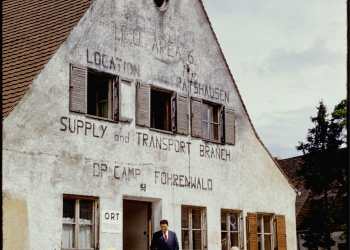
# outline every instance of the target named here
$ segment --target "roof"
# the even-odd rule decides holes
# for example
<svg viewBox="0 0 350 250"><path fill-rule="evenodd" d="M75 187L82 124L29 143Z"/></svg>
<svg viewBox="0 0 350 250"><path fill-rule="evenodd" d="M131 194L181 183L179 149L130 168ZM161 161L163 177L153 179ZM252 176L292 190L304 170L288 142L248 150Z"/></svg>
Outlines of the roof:
<svg viewBox="0 0 350 250"><path fill-rule="evenodd" d="M299 156L280 160L278 159L276 160L290 181L297 190L298 194L296 198L295 209L296 216L297 218L296 223L297 229L303 220L303 217L308 213L309 209L309 201L312 197L311 191L306 189L305 190L303 179L302 177L297 176L296 171L303 162L302 156Z"/></svg>
<svg viewBox="0 0 350 250"><path fill-rule="evenodd" d="M71 30L77 23L90 6L92 0L57 0L53 1L47 0L6 0L2 2L2 114L3 120L10 113L25 93L33 81L69 34Z"/></svg>

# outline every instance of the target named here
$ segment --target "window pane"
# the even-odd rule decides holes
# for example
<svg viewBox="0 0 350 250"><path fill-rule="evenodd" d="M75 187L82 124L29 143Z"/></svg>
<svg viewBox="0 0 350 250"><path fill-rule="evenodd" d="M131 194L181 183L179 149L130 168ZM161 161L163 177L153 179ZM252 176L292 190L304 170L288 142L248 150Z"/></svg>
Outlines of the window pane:
<svg viewBox="0 0 350 250"><path fill-rule="evenodd" d="M93 248L93 244L92 229L92 225L81 225L79 227L79 248ZM81 223L83 224L83 222Z"/></svg>
<svg viewBox="0 0 350 250"><path fill-rule="evenodd" d="M204 121L202 123L202 137L205 138L209 139L208 130L208 123Z"/></svg>
<svg viewBox="0 0 350 250"><path fill-rule="evenodd" d="M201 210L197 210L193 209L192 212L192 225L193 223L192 228L195 229L201 229Z"/></svg>
<svg viewBox="0 0 350 250"><path fill-rule="evenodd" d="M111 82L112 76L107 74L102 74L94 72L88 72L87 101L87 113L93 115L101 117L110 118L111 114L111 107L109 102L111 97Z"/></svg>
<svg viewBox="0 0 350 250"><path fill-rule="evenodd" d="M212 122L213 122L213 111L214 111L212 106L207 105L209 106L209 121Z"/></svg>
<svg viewBox="0 0 350 250"><path fill-rule="evenodd" d="M75 235L75 208L76 200L74 199L64 199L63 202L63 213L62 224L63 222L62 231L62 247L65 248L71 248L75 247L74 241Z"/></svg>
<svg viewBox="0 0 350 250"><path fill-rule="evenodd" d="M235 233L231 233L231 237L230 241L231 239L230 244L231 242L230 247L234 246L238 246L239 245L238 238L238 233L234 232Z"/></svg>
<svg viewBox="0 0 350 250"><path fill-rule="evenodd" d="M98 113L97 115L101 117L108 118L108 100L103 100L105 101L100 101L98 104Z"/></svg>
<svg viewBox="0 0 350 250"><path fill-rule="evenodd" d="M75 221L75 203L76 203L75 199L64 199L63 202L63 216L64 220L66 218L73 220L70 222L74 223Z"/></svg>
<svg viewBox="0 0 350 250"><path fill-rule="evenodd" d="M93 201L81 200L80 201L80 214L79 218L82 219L84 219L83 223L85 224L88 223L92 223L92 219L93 205Z"/></svg>
<svg viewBox="0 0 350 250"><path fill-rule="evenodd" d="M197 230L195 230L195 232L194 230L192 234L193 240L193 250L202 250L202 244L201 231Z"/></svg>
<svg viewBox="0 0 350 250"><path fill-rule="evenodd" d="M182 237L182 249L184 250L188 250L189 248L189 230L183 230L181 231Z"/></svg>
<svg viewBox="0 0 350 250"><path fill-rule="evenodd" d="M262 215L258 215L257 218L257 229L258 233L261 233L261 225Z"/></svg>
<svg viewBox="0 0 350 250"><path fill-rule="evenodd" d="M217 140L218 140L218 125L216 124L211 124L210 129L210 139Z"/></svg>
<svg viewBox="0 0 350 250"><path fill-rule="evenodd" d="M264 216L264 233L271 233L270 220L270 216Z"/></svg>
<svg viewBox="0 0 350 250"><path fill-rule="evenodd" d="M258 250L262 250L261 239L261 235L258 235Z"/></svg>
<svg viewBox="0 0 350 250"><path fill-rule="evenodd" d="M208 121L208 105L203 103L202 108L202 120L204 121Z"/></svg>
<svg viewBox="0 0 350 250"><path fill-rule="evenodd" d="M213 109L213 110L212 121L212 122L217 123L218 123L219 118L218 117L218 108L219 107L215 106L211 108Z"/></svg>
<svg viewBox="0 0 350 250"><path fill-rule="evenodd" d="M221 231L227 231L227 220L226 213L222 213L221 216Z"/></svg>
<svg viewBox="0 0 350 250"><path fill-rule="evenodd" d="M75 247L74 242L75 235L74 230L75 225L71 225L63 224L63 225L62 232L62 248L71 248ZM64 223L65 222L65 218L64 217L63 222Z"/></svg>
<svg viewBox="0 0 350 250"><path fill-rule="evenodd" d="M237 219L237 215L234 213L230 213L230 230L232 231L236 231L238 230Z"/></svg>
<svg viewBox="0 0 350 250"><path fill-rule="evenodd" d="M221 249L224 250L228 250L228 237L226 232L222 232L221 235Z"/></svg>
<svg viewBox="0 0 350 250"><path fill-rule="evenodd" d="M265 246L264 250L272 250L271 245L272 247L271 242L271 235L265 235L264 238L264 246Z"/></svg>
<svg viewBox="0 0 350 250"><path fill-rule="evenodd" d="M187 208L182 207L181 210L181 228L185 228L188 229L189 227L189 220L188 222L189 216L189 209Z"/></svg>
<svg viewBox="0 0 350 250"><path fill-rule="evenodd" d="M171 130L171 94L166 92L154 90L151 90L151 127L154 128L169 131Z"/></svg>

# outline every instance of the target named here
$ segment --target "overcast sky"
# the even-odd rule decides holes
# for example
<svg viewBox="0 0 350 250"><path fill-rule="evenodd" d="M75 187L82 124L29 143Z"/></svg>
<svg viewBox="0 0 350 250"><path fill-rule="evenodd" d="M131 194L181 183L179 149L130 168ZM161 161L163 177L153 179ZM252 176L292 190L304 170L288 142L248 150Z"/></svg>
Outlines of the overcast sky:
<svg viewBox="0 0 350 250"><path fill-rule="evenodd" d="M203 0L206 10L231 71L253 124L259 136L272 155L283 159L301 155L295 148L299 141L305 142L308 129L314 127L309 118L316 115L319 101L323 100L330 114L341 100L346 98L346 72L347 30L346 1L339 0L211 0Z"/></svg>

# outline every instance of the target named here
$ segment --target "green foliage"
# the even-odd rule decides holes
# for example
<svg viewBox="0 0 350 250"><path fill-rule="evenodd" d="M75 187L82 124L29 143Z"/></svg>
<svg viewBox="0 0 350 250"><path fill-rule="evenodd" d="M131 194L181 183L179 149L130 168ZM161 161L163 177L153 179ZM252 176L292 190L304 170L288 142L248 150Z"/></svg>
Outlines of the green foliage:
<svg viewBox="0 0 350 250"><path fill-rule="evenodd" d="M348 215L347 194L348 196L348 176L349 154L347 148L341 148L347 145L346 134L347 136L347 108L346 101L344 100L337 105L329 118L326 107L322 101L319 103L317 116L309 118L315 126L309 130L306 138L307 142L300 142L296 149L303 152L303 162L297 170L297 175L303 178L305 188L311 190L316 198L311 203L310 211L304 220L305 225L309 228L309 233L304 235L305 245L311 248L318 247L329 249L334 243L331 237L331 232L347 229Z"/></svg>

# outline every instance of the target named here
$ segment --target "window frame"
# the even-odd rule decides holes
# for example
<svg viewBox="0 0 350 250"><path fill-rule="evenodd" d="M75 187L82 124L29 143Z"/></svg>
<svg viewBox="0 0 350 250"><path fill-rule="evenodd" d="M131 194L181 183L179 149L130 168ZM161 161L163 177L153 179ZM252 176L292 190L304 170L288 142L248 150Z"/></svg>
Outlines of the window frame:
<svg viewBox="0 0 350 250"><path fill-rule="evenodd" d="M186 250L193 250L193 234L196 230L201 232L201 250L207 249L207 229L206 212L206 208L204 207L182 205L181 208L181 244L181 249ZM200 210L201 216L201 228L199 229L194 229L193 226L193 219L192 221L193 215L193 210ZM187 228L183 227L182 223L183 219L182 209L188 209L187 219L188 223L188 227ZM188 231L188 247L190 248L185 248L184 245L183 231Z"/></svg>
<svg viewBox="0 0 350 250"><path fill-rule="evenodd" d="M222 219L224 214L224 217L226 217L226 230L223 230L221 226L221 249L222 247L223 242L222 235L224 233L226 233L226 241L229 242L225 250L229 250L234 245L231 245L231 233L233 232L237 234L238 238L238 244L235 246L238 246L240 250L244 248L244 236L243 213L241 210L221 209L221 214L220 219ZM230 227L230 218L231 214L236 214L237 230L231 230Z"/></svg>
<svg viewBox="0 0 350 250"><path fill-rule="evenodd" d="M191 136L193 137L200 138L204 141L222 144L235 145L235 131L236 115L234 109L233 109L222 104L194 97L191 97L190 105L191 107ZM214 140L209 138L203 138L203 125L202 127L203 120L202 110L203 108L203 104L209 105L214 107L214 106L218 108L218 140Z"/></svg>
<svg viewBox="0 0 350 250"><path fill-rule="evenodd" d="M222 113L223 105L218 104L202 100L202 139L205 141L210 141L218 143L222 143L222 132L224 128L223 127ZM219 139L213 139L209 137L211 137L210 130L210 124L217 125L217 138ZM210 108L216 108L217 110L217 122L214 122L210 121L210 116L211 116L210 112ZM203 133L204 129L203 127L203 123L207 123L207 131L208 137L203 137ZM207 120L204 120L203 114L204 112L203 111L204 105L207 105Z"/></svg>
<svg viewBox="0 0 350 250"><path fill-rule="evenodd" d="M75 208L74 215L74 223L69 223L63 221L64 214L62 209L62 225L61 248L63 250L94 250L98 249L99 241L99 218L98 199L97 197L65 194L63 194L62 201L62 208L63 210L65 200L75 200L74 210ZM80 201L92 201L92 216L91 214L92 221L91 223L92 229L90 241L93 240L93 248L79 248L79 226L82 225L79 221L80 213L79 215L80 209ZM73 247L75 244L75 247L69 248L62 248L63 238L63 225L69 225L74 224L73 243Z"/></svg>
<svg viewBox="0 0 350 250"><path fill-rule="evenodd" d="M164 133L174 134L174 133L178 134L187 135L188 133L188 127L189 123L188 118L188 100L187 96L179 93L175 91L159 87L155 85L145 83L138 81L136 88L136 124L140 126L147 127L151 130ZM168 93L171 95L170 102L170 113L171 117L169 121L170 125L170 130L165 130L158 128L152 128L152 97L151 95L152 91Z"/></svg>
<svg viewBox="0 0 350 250"><path fill-rule="evenodd" d="M69 110L73 112L85 114L85 116L90 117L96 119L117 122L121 121L128 122L128 120L120 120L120 96L121 80L130 81L130 79L124 77L107 72L84 66L77 65L70 63L70 72L69 95ZM89 98L90 98L88 89L89 85L89 73L94 74L99 74L110 78L108 85L108 108L109 118L92 114L89 114L88 108ZM96 106L98 101L94 100L94 102Z"/></svg>
<svg viewBox="0 0 350 250"><path fill-rule="evenodd" d="M258 242L258 250L273 250L274 248L275 235L274 216L273 214L265 213L257 213L257 224L258 230L257 228ZM270 236L270 243L271 249L265 249L265 236ZM264 217L267 217L269 221L270 232L265 232L265 224ZM259 237L260 239L260 249L259 246ZM260 226L260 233L259 230L259 224ZM260 221L260 225L259 223Z"/></svg>

